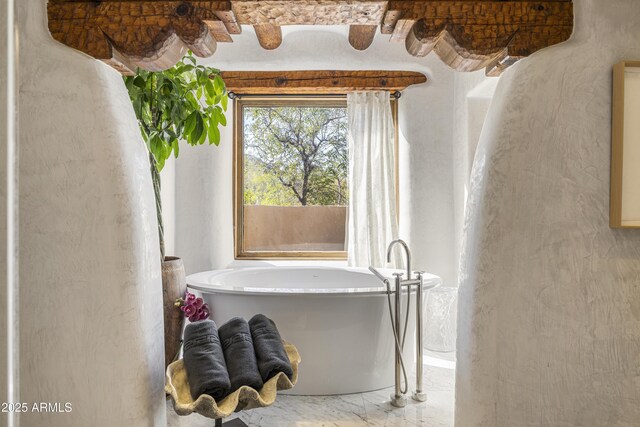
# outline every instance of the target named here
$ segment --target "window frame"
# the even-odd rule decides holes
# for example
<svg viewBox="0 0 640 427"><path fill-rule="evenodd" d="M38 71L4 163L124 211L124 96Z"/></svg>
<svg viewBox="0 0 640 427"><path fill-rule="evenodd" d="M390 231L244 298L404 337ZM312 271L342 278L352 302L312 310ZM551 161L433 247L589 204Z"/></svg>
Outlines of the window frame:
<svg viewBox="0 0 640 427"><path fill-rule="evenodd" d="M234 258L238 260L347 260L347 251L246 251L243 246L244 240L244 202L244 107L299 106L347 107L346 93L339 95L264 95L236 96L233 100L233 120L234 132L233 155L233 212ZM398 103L396 98L391 97L391 110L395 133L394 147L395 151L395 171L396 205L398 214L399 199L398 142L399 138L397 122L398 112Z"/></svg>

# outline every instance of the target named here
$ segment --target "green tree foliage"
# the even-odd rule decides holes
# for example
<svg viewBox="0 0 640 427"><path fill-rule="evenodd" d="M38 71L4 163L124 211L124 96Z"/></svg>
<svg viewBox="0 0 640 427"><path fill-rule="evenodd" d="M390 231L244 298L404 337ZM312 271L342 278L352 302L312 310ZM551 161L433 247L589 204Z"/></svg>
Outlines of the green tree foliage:
<svg viewBox="0 0 640 427"><path fill-rule="evenodd" d="M224 114L227 108L228 98L225 84L218 69L195 64L197 59L189 52L184 58L171 68L160 72L151 72L139 69L134 76L125 76L124 80L137 118L141 134L149 152L150 168L153 180L160 240L161 260L165 255L159 173L172 153L177 158L179 154L179 143L182 139L191 145L203 144L207 141L211 144L219 145L220 139L219 126L226 126L226 118Z"/></svg>
<svg viewBox="0 0 640 427"><path fill-rule="evenodd" d="M244 109L245 179L245 204L255 204L289 206L294 205L346 205L348 201L347 180L348 173L347 128L346 108L336 107L250 107Z"/></svg>
<svg viewBox="0 0 640 427"><path fill-rule="evenodd" d="M244 179L245 183L244 198L244 203L250 205L290 206L300 204L292 192L281 184L277 176L270 173L266 173L261 163L256 161L253 157L245 157L244 170Z"/></svg>

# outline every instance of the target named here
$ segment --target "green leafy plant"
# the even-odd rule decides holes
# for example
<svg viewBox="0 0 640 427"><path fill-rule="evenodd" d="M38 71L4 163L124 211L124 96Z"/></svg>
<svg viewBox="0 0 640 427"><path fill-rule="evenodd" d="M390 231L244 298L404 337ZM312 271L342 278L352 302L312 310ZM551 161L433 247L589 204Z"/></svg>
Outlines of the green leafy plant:
<svg viewBox="0 0 640 427"><path fill-rule="evenodd" d="M178 158L180 141L185 141L190 145L201 145L208 141L210 145L220 145L220 126L226 126L226 118L224 113L227 109L228 97L225 84L218 69L197 64L194 56L190 52L172 68L159 72L151 72L139 69L134 76L125 76L124 80L138 121L141 133L148 150L156 203L162 261L165 257L164 238L160 189L160 173L171 154Z"/></svg>

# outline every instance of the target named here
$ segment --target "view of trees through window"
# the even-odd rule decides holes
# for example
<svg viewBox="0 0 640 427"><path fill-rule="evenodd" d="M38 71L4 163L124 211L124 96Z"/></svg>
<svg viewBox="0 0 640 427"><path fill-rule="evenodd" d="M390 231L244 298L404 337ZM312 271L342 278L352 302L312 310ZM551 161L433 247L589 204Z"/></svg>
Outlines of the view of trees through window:
<svg viewBox="0 0 640 427"><path fill-rule="evenodd" d="M253 107L244 109L244 203L248 205L266 205L289 206L325 205L346 206L348 199L347 177L348 173L347 126L346 109L342 107L285 107Z"/></svg>
<svg viewBox="0 0 640 427"><path fill-rule="evenodd" d="M276 253L280 256L317 256L319 252L343 253L345 248L346 208L348 204L348 146L347 142L348 126L346 107L339 102L331 103L306 100L302 102L282 102L269 105L247 101L242 107L241 158L242 172L242 253Z"/></svg>

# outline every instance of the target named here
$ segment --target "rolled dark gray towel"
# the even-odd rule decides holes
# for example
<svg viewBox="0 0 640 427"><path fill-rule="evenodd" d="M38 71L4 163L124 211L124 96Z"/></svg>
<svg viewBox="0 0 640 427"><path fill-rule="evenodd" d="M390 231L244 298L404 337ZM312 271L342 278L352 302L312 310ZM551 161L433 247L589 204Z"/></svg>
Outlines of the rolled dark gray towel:
<svg viewBox="0 0 640 427"><path fill-rule="evenodd" d="M284 372L291 380L293 375L292 367L284 347L278 330L274 322L262 314L257 314L249 321L249 325L253 340L259 370L263 381L265 382L279 372Z"/></svg>
<svg viewBox="0 0 640 427"><path fill-rule="evenodd" d="M220 327L218 331L224 355L231 386L230 393L242 386L248 386L258 390L262 388L263 382L258 368L249 326L246 320L236 316Z"/></svg>
<svg viewBox="0 0 640 427"><path fill-rule="evenodd" d="M187 324L184 333L184 362L190 387L191 394L194 400L202 394L207 394L218 400L222 398L228 394L231 386L222 348L216 325L212 320L203 320Z"/></svg>

